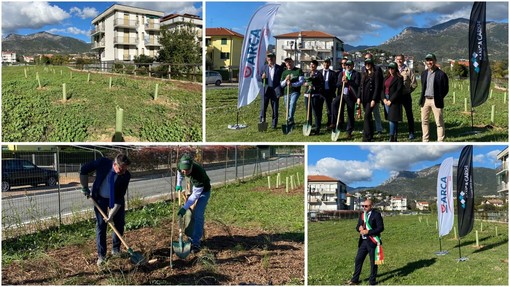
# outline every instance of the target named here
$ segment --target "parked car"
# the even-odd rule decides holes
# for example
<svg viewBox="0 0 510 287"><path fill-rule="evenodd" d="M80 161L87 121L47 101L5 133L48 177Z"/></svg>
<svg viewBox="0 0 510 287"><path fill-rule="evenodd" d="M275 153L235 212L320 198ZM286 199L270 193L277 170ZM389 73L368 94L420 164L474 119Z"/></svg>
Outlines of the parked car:
<svg viewBox="0 0 510 287"><path fill-rule="evenodd" d="M215 84L216 86L220 86L222 81L222 77L220 73L216 71L206 71L206 85L209 84Z"/></svg>
<svg viewBox="0 0 510 287"><path fill-rule="evenodd" d="M35 186L39 184L44 184L47 186L55 186L59 179L57 171L38 167L29 161L21 159L2 159L2 191L5 192L10 190L12 186L30 185Z"/></svg>

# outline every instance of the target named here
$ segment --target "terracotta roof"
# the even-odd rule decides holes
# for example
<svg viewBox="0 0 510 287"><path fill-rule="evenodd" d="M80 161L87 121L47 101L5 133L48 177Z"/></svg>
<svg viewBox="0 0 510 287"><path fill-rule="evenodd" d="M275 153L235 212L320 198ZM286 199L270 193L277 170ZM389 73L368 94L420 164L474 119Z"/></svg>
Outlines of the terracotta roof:
<svg viewBox="0 0 510 287"><path fill-rule="evenodd" d="M327 176L319 175L309 175L308 177L308 181L311 182L339 182L339 180L337 179L332 178Z"/></svg>
<svg viewBox="0 0 510 287"><path fill-rule="evenodd" d="M245 37L241 34L233 31L229 29L220 27L221 28L206 28L206 36L236 36L242 38L244 38Z"/></svg>
<svg viewBox="0 0 510 287"><path fill-rule="evenodd" d="M334 38L336 37L332 35L324 32L319 31L315 31L311 30L313 31L301 31L301 36L304 38ZM299 37L299 32L294 32L292 33L282 34L274 36L276 38L295 38Z"/></svg>

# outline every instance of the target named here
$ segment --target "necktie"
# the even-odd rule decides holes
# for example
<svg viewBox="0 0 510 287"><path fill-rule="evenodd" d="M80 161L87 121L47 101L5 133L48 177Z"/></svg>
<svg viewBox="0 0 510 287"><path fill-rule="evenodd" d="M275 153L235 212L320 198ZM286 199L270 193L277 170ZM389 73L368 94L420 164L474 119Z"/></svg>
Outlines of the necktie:
<svg viewBox="0 0 510 287"><path fill-rule="evenodd" d="M113 169L112 169L108 176L108 178L110 189L109 207L112 208L113 208L115 200L114 195L115 174L115 173Z"/></svg>

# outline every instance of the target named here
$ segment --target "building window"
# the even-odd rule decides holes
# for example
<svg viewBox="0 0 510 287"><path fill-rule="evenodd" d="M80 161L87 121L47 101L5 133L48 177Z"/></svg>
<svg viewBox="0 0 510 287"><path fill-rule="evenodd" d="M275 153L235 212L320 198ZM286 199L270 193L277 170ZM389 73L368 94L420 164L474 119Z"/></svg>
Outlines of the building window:
<svg viewBox="0 0 510 287"><path fill-rule="evenodd" d="M221 45L227 45L227 38L222 38L221 41Z"/></svg>
<svg viewBox="0 0 510 287"><path fill-rule="evenodd" d="M220 56L220 59L230 59L230 53L226 52L222 52Z"/></svg>
<svg viewBox="0 0 510 287"><path fill-rule="evenodd" d="M206 46L210 46L211 44L211 40L212 39L208 38L206 40Z"/></svg>

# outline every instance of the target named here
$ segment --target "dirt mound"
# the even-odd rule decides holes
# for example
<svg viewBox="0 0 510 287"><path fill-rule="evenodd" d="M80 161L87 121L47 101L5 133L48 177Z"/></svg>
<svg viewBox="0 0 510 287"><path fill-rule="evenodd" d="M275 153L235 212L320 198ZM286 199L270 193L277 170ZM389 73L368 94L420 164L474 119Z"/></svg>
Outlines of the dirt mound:
<svg viewBox="0 0 510 287"><path fill-rule="evenodd" d="M2 284L45 285L211 285L304 285L304 242L292 238L300 238L299 234L268 234L258 230L230 227L217 222L211 222L206 220L206 239L202 251L197 254L192 254L184 261L173 255L173 268L170 268L170 220L159 227L141 229L125 232L125 238L134 251L141 251L146 258L152 262L142 266L133 266L129 260L129 255L125 254L120 258L109 258L101 271L96 265L97 256L94 240L78 245L67 246L59 249L49 251L40 258L34 258L2 266ZM176 230L173 239L177 240ZM112 246L108 246L109 252Z"/></svg>

